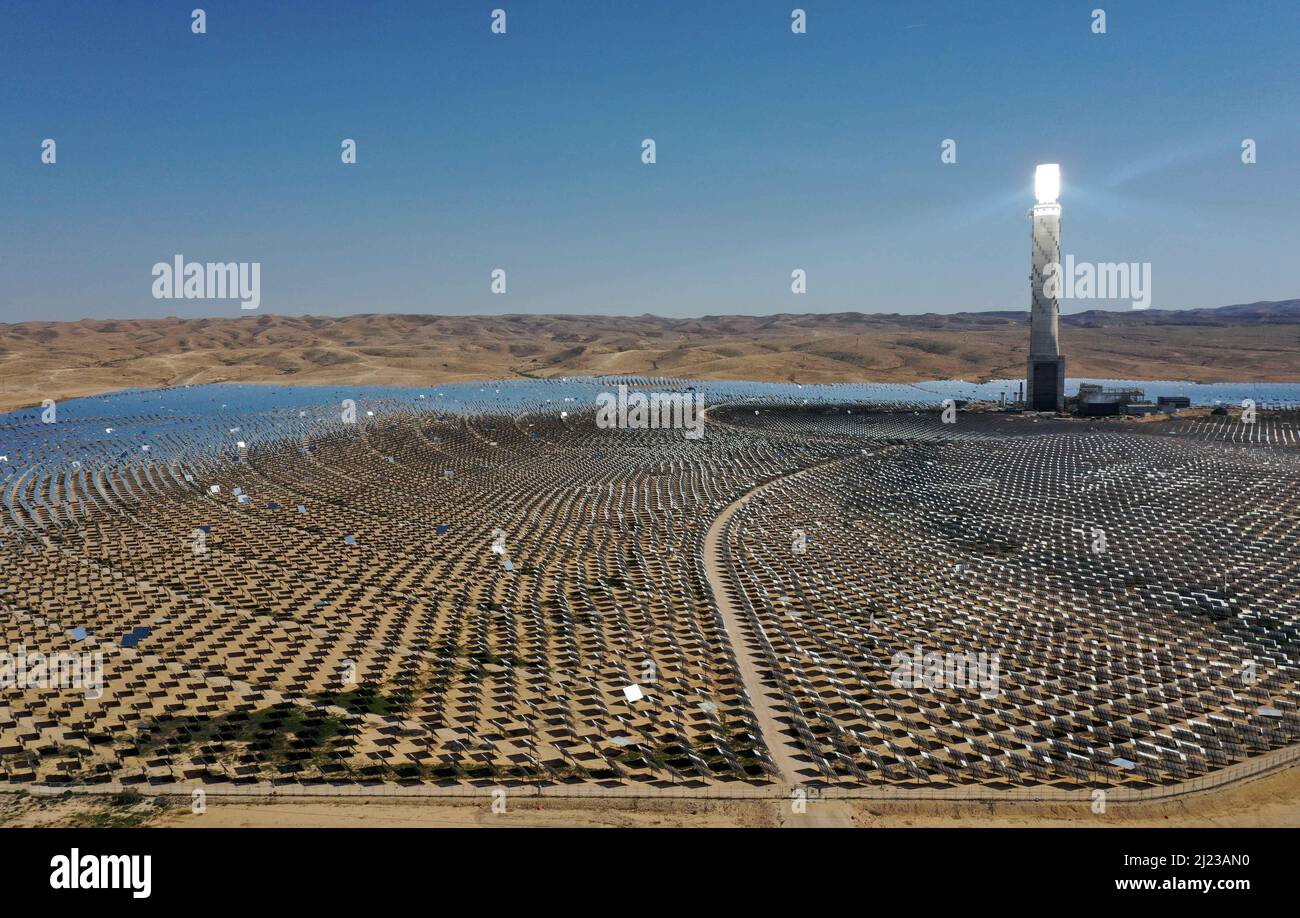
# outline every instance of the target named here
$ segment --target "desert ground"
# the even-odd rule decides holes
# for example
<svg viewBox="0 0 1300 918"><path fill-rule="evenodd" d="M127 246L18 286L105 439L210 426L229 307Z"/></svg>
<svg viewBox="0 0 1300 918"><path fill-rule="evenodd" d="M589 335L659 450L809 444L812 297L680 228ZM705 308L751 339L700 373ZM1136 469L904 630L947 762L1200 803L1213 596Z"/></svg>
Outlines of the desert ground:
<svg viewBox="0 0 1300 918"><path fill-rule="evenodd" d="M1100 816L1085 803L815 800L797 814L779 791L813 780L855 788L873 776L899 788L1032 787L1084 792L1099 776L1117 789L1175 785L1296 742L1295 672L1287 664L1245 681L1235 671L1243 648L1278 647L1295 602L1295 411L1270 414L1251 429L1201 412L1077 436L1077 422L973 413L952 437L928 415L729 407L698 446L659 430L608 435L587 412L450 416L402 411L358 426L248 450L230 467L176 460L82 474L35 469L15 478L7 497L13 537L0 576L10 645L98 646L110 655L104 699L33 690L0 710L0 753L11 792L0 796L0 825L859 826L1300 825L1300 768L1158 803L1114 803ZM62 386L117 389L164 353L193 354L194 372L138 384L258 380L275 365L270 381L400 383L440 357L448 374L538 376L626 373L757 378L817 355L845 374L857 358L833 349L838 318L898 359L872 378L1014 375L1024 355L1020 317L960 317L774 317L770 319L627 320L660 346L625 350L607 320L575 317L276 319L0 327L0 366L16 404L62 395ZM251 801L210 797L206 813L134 793L32 798L22 787L110 776L132 783L267 780L599 781L648 791L621 799L517 798L495 814L484 799ZM1295 378L1297 325L1262 314L1067 322L1067 351L1090 335L1110 335L1131 366L1072 365L1075 375L1197 377L1169 362L1221 351L1231 379ZM883 662L957 627L954 647L994 647L1017 679L1003 694L931 693L888 676ZM666 781L766 783L779 792L767 800L674 799L651 792ZM954 365L1001 336L1012 355L992 373L964 373ZM1076 537L1087 525L1123 535L1101 560ZM1204 577L1229 555L1254 572L1232 588ZM560 335L592 340L547 357ZM487 544L497 530L510 536L509 558ZM1041 652L1043 627L1062 643L1059 655ZM638 678L653 686L647 700L624 692ZM751 356L726 357L728 335ZM1193 657L1210 670L1186 679ZM789 540L807 528L811 550Z"/></svg>
<svg viewBox="0 0 1300 918"><path fill-rule="evenodd" d="M515 315L472 317L376 314L338 318L260 314L236 318L0 323L0 411L124 388L223 382L294 384L428 385L467 380L619 374L807 383L904 382L954 378L981 380L1023 375L1028 336L1026 312L1009 311L942 315L887 315L841 314L706 317L695 319L601 316ZM1061 338L1071 376L1223 382L1300 380L1300 300L1192 311L1092 312L1062 317Z"/></svg>
<svg viewBox="0 0 1300 918"><path fill-rule="evenodd" d="M775 828L792 823L788 804L779 801L643 800L524 800L510 803L505 814L493 814L486 801L431 800L406 802L338 800L264 803L209 798L204 814L194 815L186 801L132 797L42 798L8 793L0 796L0 827L154 826L188 828L277 827L354 827L499 828L510 827ZM1300 827L1300 769L1292 769L1215 791L1159 803L1111 805L1104 816L1093 814L1089 807L1022 803L957 805L946 803L847 801L808 804L810 808L833 805L847 815L847 825L862 828L949 827L995 828L1036 827Z"/></svg>
<svg viewBox="0 0 1300 918"><path fill-rule="evenodd" d="M0 595L9 647L96 648L106 656L100 695L30 686L0 710L0 766L10 789L114 779L125 786L281 781L354 785L396 781L617 786L627 798L671 797L664 789L743 783L768 786L770 803L641 805L599 803L592 819L722 818L846 826L878 818L945 819L937 808L882 809L822 799L786 820L783 790L798 785L944 790L1040 787L1056 807L1007 813L1068 820L1098 782L1123 792L1179 784L1296 745L1294 668L1269 664L1248 679L1236 672L1245 646L1260 654L1286 641L1294 594L1295 500L1294 411L1258 421L1248 446L1230 421L1199 415L1076 436L1075 422L973 412L950 438L932 415L735 407L710 411L711 435L695 444L669 431L605 432L589 413L485 416L397 413L348 429L331 425L308 444L268 444L227 467L163 462L93 480L28 474L12 493ZM920 646L991 647L1013 679L989 695L898 680L890 667ZM1253 573L1226 593L1202 576L1228 555ZM112 826L149 816L126 791L117 806L86 817ZM518 799L553 820L585 808L553 790L544 801ZM1075 536L1085 524L1123 534L1102 557ZM417 812L478 819L478 811L435 802ZM996 530L952 525L979 515L999 521ZM314 800L286 813L332 812L333 802ZM1133 513L1160 486L1159 513ZM495 526L510 543L490 550ZM789 533L807 529L802 552Z"/></svg>

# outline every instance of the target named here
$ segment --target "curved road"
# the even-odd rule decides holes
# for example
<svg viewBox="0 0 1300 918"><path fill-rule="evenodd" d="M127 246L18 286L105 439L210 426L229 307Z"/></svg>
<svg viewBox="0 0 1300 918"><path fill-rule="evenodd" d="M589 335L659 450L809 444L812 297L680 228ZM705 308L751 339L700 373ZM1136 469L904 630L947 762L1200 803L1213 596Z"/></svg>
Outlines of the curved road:
<svg viewBox="0 0 1300 918"><path fill-rule="evenodd" d="M752 498L766 489L826 465L844 462L849 459L834 459L778 478L755 487L725 507L709 527L704 537L704 567L717 607L736 657L739 674L752 706L757 726L779 774L779 782L788 788L790 797L803 783L798 771L808 765L795 741L779 718L774 698L780 697L777 690L766 685L762 677L763 657L759 648L765 643L753 629L762 627L758 621L746 619L733 599L724 550L726 529L735 515ZM806 800L804 813L795 813L792 798L788 812L783 812L782 826L848 827L853 823L843 804L828 800Z"/></svg>

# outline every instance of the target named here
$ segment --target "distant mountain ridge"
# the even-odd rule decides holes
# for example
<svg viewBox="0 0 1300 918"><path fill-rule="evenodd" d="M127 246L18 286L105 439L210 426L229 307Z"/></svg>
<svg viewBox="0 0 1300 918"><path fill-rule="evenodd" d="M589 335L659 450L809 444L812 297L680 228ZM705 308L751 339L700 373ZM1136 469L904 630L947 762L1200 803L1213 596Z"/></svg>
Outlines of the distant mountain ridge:
<svg viewBox="0 0 1300 918"><path fill-rule="evenodd" d="M1062 323L1087 327L1106 327L1112 325L1172 324L1177 325L1238 325L1255 323L1268 324L1288 324L1300 322L1300 298L1281 301L1262 301L1253 303L1184 310L1134 310L1129 312L1094 310L1062 316Z"/></svg>
<svg viewBox="0 0 1300 918"><path fill-rule="evenodd" d="M730 332L742 325L765 329L781 325L803 327L825 324L861 324L873 326L894 326L941 327L953 324L971 324L981 326L1028 323L1028 309L966 311L951 313L866 313L851 311L833 313L709 314L693 318L674 318L645 313L635 316L556 313L552 314L512 313L469 315L421 313L357 313L344 316L289 316L266 312L239 315L238 319L276 319L318 330L351 320L387 317L423 324L442 322L506 320L563 320L605 322L623 321L659 323L686 331ZM1190 309L1105 310L1098 309L1060 315L1062 324L1084 327L1109 327L1119 325L1201 325L1288 324L1300 322L1300 298ZM156 323L166 325L189 323L196 329L205 329L232 319L210 317L190 319L170 317L162 319L87 319L59 322L34 321L0 324L0 331L9 330L16 334L31 334L20 329L50 326L80 325L95 331L108 332L145 328Z"/></svg>

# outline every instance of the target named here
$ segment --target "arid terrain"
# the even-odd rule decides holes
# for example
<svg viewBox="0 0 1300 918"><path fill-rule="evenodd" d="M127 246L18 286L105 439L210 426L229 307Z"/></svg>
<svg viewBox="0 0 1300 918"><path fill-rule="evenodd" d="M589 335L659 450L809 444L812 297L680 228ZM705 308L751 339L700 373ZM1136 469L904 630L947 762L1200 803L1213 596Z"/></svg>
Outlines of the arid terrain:
<svg viewBox="0 0 1300 918"><path fill-rule="evenodd" d="M462 824L521 822L833 825L984 818L1093 821L1091 789L1105 787L1112 816L1160 794L1179 818L1212 818L1180 807L1187 794L1293 764L1300 737L1293 641L1300 468L1294 411L1269 411L1245 437L1225 415L1173 415L1160 424L1082 428L1073 420L970 411L951 435L934 414L716 405L709 436L694 443L670 430L606 430L590 412L481 413L394 410L349 429L330 421L304 440L241 448L239 462L209 462L181 431L126 467L120 438L94 436L70 475L52 448L9 479L0 570L0 645L93 664L88 683L61 674L57 687L30 676L0 709L0 782L11 792L98 786L109 800L70 799L61 817L88 825L130 825L160 815L138 791L163 792L183 803L199 787L264 799L302 787L330 793L291 809L212 801L232 824L257 819L355 822L360 817ZM902 673L925 648L965 669L950 684ZM1276 796L1213 816L1268 810L1267 820L1294 820L1294 799ZM452 788L471 802L398 800L417 786ZM1204 578L1226 556L1251 575L1229 586ZM507 813L483 813L483 797L499 785L511 798ZM835 791L796 813L787 803L807 787ZM78 433L30 424L57 446ZM1079 534L1120 533L1099 553ZM602 807L586 795L654 802ZM258 444L257 421L237 429ZM384 809L355 811L363 796Z"/></svg>
<svg viewBox="0 0 1300 918"><path fill-rule="evenodd" d="M239 801L208 797L205 813L194 814L188 800L127 795L92 797L40 797L0 794L0 827L70 826L261 827L510 827L515 826L620 827L778 827L791 821L789 803L765 800L547 800L523 799L511 802L504 813L493 814L488 796L478 800L432 799L409 801L327 799L280 802ZM809 804L809 809L832 805L846 813L850 826L883 828L949 826L976 827L1290 827L1300 824L1300 771L1293 768L1238 785L1160 803L1111 805L1105 814L1095 814L1089 805L1015 803L954 805L950 803L843 801Z"/></svg>
<svg viewBox="0 0 1300 918"><path fill-rule="evenodd" d="M851 382L907 382L951 378L978 380L1022 375L1028 339L1027 311L1003 311L944 315L785 314L769 316L708 316L694 319L557 315L453 316L370 314L338 318L258 314L216 319L105 320L0 324L0 411L123 388L235 381L284 384L430 385L460 380L614 374L648 374L678 377L812 383ZM1300 381L1300 299L1206 310L1083 313L1062 317L1061 339L1071 376L1201 381Z"/></svg>

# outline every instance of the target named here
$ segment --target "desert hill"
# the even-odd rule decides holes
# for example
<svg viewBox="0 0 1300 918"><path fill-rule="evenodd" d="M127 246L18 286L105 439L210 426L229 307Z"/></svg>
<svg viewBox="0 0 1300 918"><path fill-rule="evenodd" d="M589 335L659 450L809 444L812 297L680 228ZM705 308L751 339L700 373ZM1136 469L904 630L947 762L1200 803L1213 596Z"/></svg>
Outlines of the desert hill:
<svg viewBox="0 0 1300 918"><path fill-rule="evenodd" d="M126 387L231 381L288 384L370 384L429 385L447 381L524 376L647 374L700 378L811 382L912 381L941 378L982 379L1022 375L1029 335L1027 310L915 315L849 313L709 316L677 320L653 316L525 315L455 316L376 314L330 317L250 314L227 318L0 323L0 410ZM1090 311L1061 317L1061 337L1070 375L1200 381L1300 381L1300 299L1192 310Z"/></svg>

